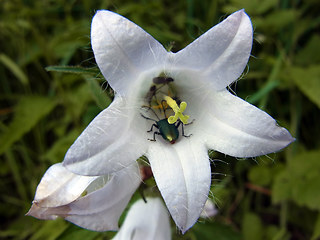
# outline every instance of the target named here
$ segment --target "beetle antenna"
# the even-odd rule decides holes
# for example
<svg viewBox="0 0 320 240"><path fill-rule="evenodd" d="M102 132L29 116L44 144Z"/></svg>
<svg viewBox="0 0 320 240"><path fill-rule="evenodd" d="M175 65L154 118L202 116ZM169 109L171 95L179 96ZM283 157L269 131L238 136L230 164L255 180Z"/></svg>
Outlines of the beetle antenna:
<svg viewBox="0 0 320 240"><path fill-rule="evenodd" d="M146 109L151 110L158 120L160 121L160 120L156 113L155 112L151 107L143 105L141 108L148 108ZM150 118L148 118L146 117L141 114L144 118L154 120Z"/></svg>
<svg viewBox="0 0 320 240"><path fill-rule="evenodd" d="M156 122L158 122L156 120L151 118L147 117L140 113L141 116L146 119L149 120Z"/></svg>

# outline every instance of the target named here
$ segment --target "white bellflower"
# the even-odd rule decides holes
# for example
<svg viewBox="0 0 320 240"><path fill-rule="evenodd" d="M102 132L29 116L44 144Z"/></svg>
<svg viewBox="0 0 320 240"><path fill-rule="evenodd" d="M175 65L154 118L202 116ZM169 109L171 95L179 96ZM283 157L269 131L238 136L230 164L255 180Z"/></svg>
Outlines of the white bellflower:
<svg viewBox="0 0 320 240"><path fill-rule="evenodd" d="M46 220L52 220L61 217L81 227L96 231L103 231L118 230L118 221L124 209L125 209L133 194L137 189L141 182L140 170L137 164L133 164L116 173L102 176L83 176L74 174L63 167L61 162L50 167L46 172L37 188L33 203L27 215Z"/></svg>
<svg viewBox="0 0 320 240"><path fill-rule="evenodd" d="M157 198L147 198L145 203L142 199L134 203L131 207L126 217L124 222L116 236L111 240L171 240L171 231L168 213L161 200Z"/></svg>
<svg viewBox="0 0 320 240"><path fill-rule="evenodd" d="M253 157L279 151L294 140L288 131L280 126L266 113L227 91L228 86L239 78L245 67L250 55L253 35L251 21L243 10L237 11L219 24L209 30L185 48L176 53L166 51L164 47L136 24L113 12L101 10L93 18L91 30L91 41L96 61L103 75L116 93L113 102L94 119L69 149L62 165L70 171L79 175L96 176L114 174L132 165L142 154L148 158L155 180L170 213L179 229L184 233L198 220L207 199L211 183L211 174L208 150L212 149L234 157ZM159 122L175 113L170 127L166 121ZM159 85L156 80L168 82ZM147 132L152 127L153 133ZM186 124L189 116L190 123Z"/></svg>

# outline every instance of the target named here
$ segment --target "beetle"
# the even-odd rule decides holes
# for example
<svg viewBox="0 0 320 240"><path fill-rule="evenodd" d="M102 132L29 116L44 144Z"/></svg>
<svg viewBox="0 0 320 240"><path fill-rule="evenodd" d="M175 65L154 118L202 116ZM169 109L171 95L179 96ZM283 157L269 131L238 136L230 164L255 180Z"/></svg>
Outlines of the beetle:
<svg viewBox="0 0 320 240"><path fill-rule="evenodd" d="M140 115L144 118L155 122L155 124L152 124L151 129L146 132L152 132L154 127L158 129L160 131L154 131L153 134L153 139L147 139L151 141L156 141L155 135L161 135L163 139L173 144L178 140L179 136L179 131L178 129L181 124L182 128L182 136L186 137L190 137L192 135L186 135L184 134L184 130L183 123L179 120L175 123L171 124L168 122L168 118L166 116L164 111L165 118L164 119L160 119L152 108L148 106L142 106L151 110L157 118L158 120L153 119L145 116L142 114ZM164 102L164 101L165 100L161 101Z"/></svg>
<svg viewBox="0 0 320 240"><path fill-rule="evenodd" d="M180 120L177 124L178 125L173 124L169 124L167 118L165 118L158 121L157 120L155 125L154 123L151 128L148 132L152 132L154 127L158 128L159 132L154 132L153 139L150 140L155 141L155 135L161 135L165 140L171 142L169 143L174 144L179 137L179 133L178 128L181 122Z"/></svg>

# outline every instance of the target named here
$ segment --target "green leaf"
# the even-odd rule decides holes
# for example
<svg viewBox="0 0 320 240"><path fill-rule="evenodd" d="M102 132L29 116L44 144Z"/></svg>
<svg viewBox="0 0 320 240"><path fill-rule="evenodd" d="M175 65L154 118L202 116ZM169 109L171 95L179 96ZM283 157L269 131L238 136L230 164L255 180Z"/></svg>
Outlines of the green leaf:
<svg viewBox="0 0 320 240"><path fill-rule="evenodd" d="M320 190L319 186L320 178L320 151L310 151L299 154L295 157L288 163L288 167L280 174L276 178L273 190L273 200L276 204L282 200L286 200L289 199L301 206L305 206L311 209L320 210L320 206L319 202L320 196Z"/></svg>
<svg viewBox="0 0 320 240"><path fill-rule="evenodd" d="M276 80L272 81L269 81L258 91L247 99L248 102L252 104L254 104L260 100L265 96L269 94L269 93L280 85L280 82Z"/></svg>
<svg viewBox="0 0 320 240"><path fill-rule="evenodd" d="M296 63L300 65L305 66L313 64L320 63L320 47L319 49L320 36L318 35L313 35L304 48L298 52L297 56L295 57Z"/></svg>
<svg viewBox="0 0 320 240"><path fill-rule="evenodd" d="M238 240L242 239L241 234L234 231L231 227L218 222L210 222L208 221L203 224L201 223L196 224L192 229L198 240L212 240L214 235L214 240Z"/></svg>
<svg viewBox="0 0 320 240"><path fill-rule="evenodd" d="M298 204L302 206L306 206L312 209L316 210L320 210L320 190L319 186L320 178L320 151L310 151L298 155L289 162L289 170L291 182L292 192L292 199Z"/></svg>
<svg viewBox="0 0 320 240"><path fill-rule="evenodd" d="M274 240L287 240L291 239L290 237L290 233L288 232L286 228L282 228L276 232L271 239Z"/></svg>
<svg viewBox="0 0 320 240"><path fill-rule="evenodd" d="M100 73L99 69L95 67L96 68L86 68L78 66L49 66L45 68L47 71L51 71L64 73L81 74L88 74L96 76Z"/></svg>
<svg viewBox="0 0 320 240"><path fill-rule="evenodd" d="M255 18L253 21L253 23L257 28L258 29L266 31L270 33L276 33L280 31L285 27L293 23L297 17L297 12L294 10L288 9L290 10L281 10L275 11L271 13L265 17Z"/></svg>
<svg viewBox="0 0 320 240"><path fill-rule="evenodd" d="M320 238L320 214L319 212L317 220L315 224L314 230L311 240L315 240Z"/></svg>
<svg viewBox="0 0 320 240"><path fill-rule="evenodd" d="M271 181L271 172L269 167L265 166L258 165L251 168L249 172L249 180L253 183L258 185L265 186L269 185Z"/></svg>
<svg viewBox="0 0 320 240"><path fill-rule="evenodd" d="M244 216L242 228L243 234L243 238L247 240L258 240L262 239L263 235L263 230L262 223L258 215L257 215L253 213L246 213Z"/></svg>
<svg viewBox="0 0 320 240"><path fill-rule="evenodd" d="M23 85L27 85L29 82L28 78L22 70L14 61L4 54L0 54L0 62L2 62L20 81Z"/></svg>
<svg viewBox="0 0 320 240"><path fill-rule="evenodd" d="M29 236L31 235L39 229L44 222L42 222L33 218L28 217L24 216L20 216L19 218L11 221L9 226L3 230L0 230L0 239L30 239Z"/></svg>
<svg viewBox="0 0 320 240"><path fill-rule="evenodd" d="M111 97L108 96L103 90L98 83L95 78L89 77L85 75L84 74L84 78L88 84L91 91L93 97L98 106L102 109L104 109L109 106L112 101Z"/></svg>
<svg viewBox="0 0 320 240"><path fill-rule="evenodd" d="M59 240L68 240L73 239L90 240L95 239L97 236L101 234L102 233L98 232L90 231L86 229L82 229L74 225L70 225L63 234L56 239Z"/></svg>
<svg viewBox="0 0 320 240"><path fill-rule="evenodd" d="M275 203L279 203L282 201L288 200L290 198L291 194L290 176L288 175L286 170L284 170L275 177L275 181L272 188L272 201Z"/></svg>
<svg viewBox="0 0 320 240"><path fill-rule="evenodd" d="M218 204L219 208L223 208L231 199L232 197L232 193L231 195L232 190L226 186L231 182L231 178L232 177L228 176L224 178L223 179L223 180L219 182L215 182L212 184L210 192L212 193L213 198L214 202L215 202Z"/></svg>
<svg viewBox="0 0 320 240"><path fill-rule="evenodd" d="M13 119L7 128L0 136L0 154L7 150L14 142L20 139L23 135L31 130L40 120L51 112L55 106L56 106L57 102L49 98L41 97L29 96L31 97L25 97L21 98L18 104L15 109L15 114Z"/></svg>
<svg viewBox="0 0 320 240"><path fill-rule="evenodd" d="M306 96L320 108L320 65L314 65L307 68L305 68L293 67L289 69L290 74L296 85Z"/></svg>
<svg viewBox="0 0 320 240"><path fill-rule="evenodd" d="M231 13L236 11L242 8L244 8L249 15L260 14L262 14L272 8L278 4L277 0L264 1L254 0L232 0L231 3L233 4L228 5L225 7L224 8L226 12Z"/></svg>
<svg viewBox="0 0 320 240"><path fill-rule="evenodd" d="M54 240L63 233L68 226L68 224L65 220L61 219L56 219L58 220L52 220L43 222L43 224L35 233L30 239L31 240L44 240L42 239L50 240Z"/></svg>
<svg viewBox="0 0 320 240"><path fill-rule="evenodd" d="M289 236L285 229L281 229L278 227L274 225L267 225L269 226L265 227L265 234L264 239L273 240L289 240Z"/></svg>
<svg viewBox="0 0 320 240"><path fill-rule="evenodd" d="M54 144L46 153L44 156L44 158L49 160L51 163L55 163L62 160L64 156L68 149L79 135L79 131L75 130L72 131L63 137L59 138Z"/></svg>

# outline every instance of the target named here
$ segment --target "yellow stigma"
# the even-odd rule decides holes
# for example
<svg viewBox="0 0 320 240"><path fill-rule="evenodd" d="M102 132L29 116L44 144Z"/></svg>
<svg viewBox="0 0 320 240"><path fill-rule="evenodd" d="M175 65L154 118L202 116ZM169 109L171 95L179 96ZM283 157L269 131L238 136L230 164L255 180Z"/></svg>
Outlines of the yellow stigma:
<svg viewBox="0 0 320 240"><path fill-rule="evenodd" d="M175 113L175 115L168 118L168 123L171 124L175 123L178 119L179 117L183 124L187 124L188 122L189 116L187 115L183 115L182 112L186 109L187 105L187 103L185 102L181 102L179 108L175 100L168 96L164 96L164 98L167 103L172 109Z"/></svg>

